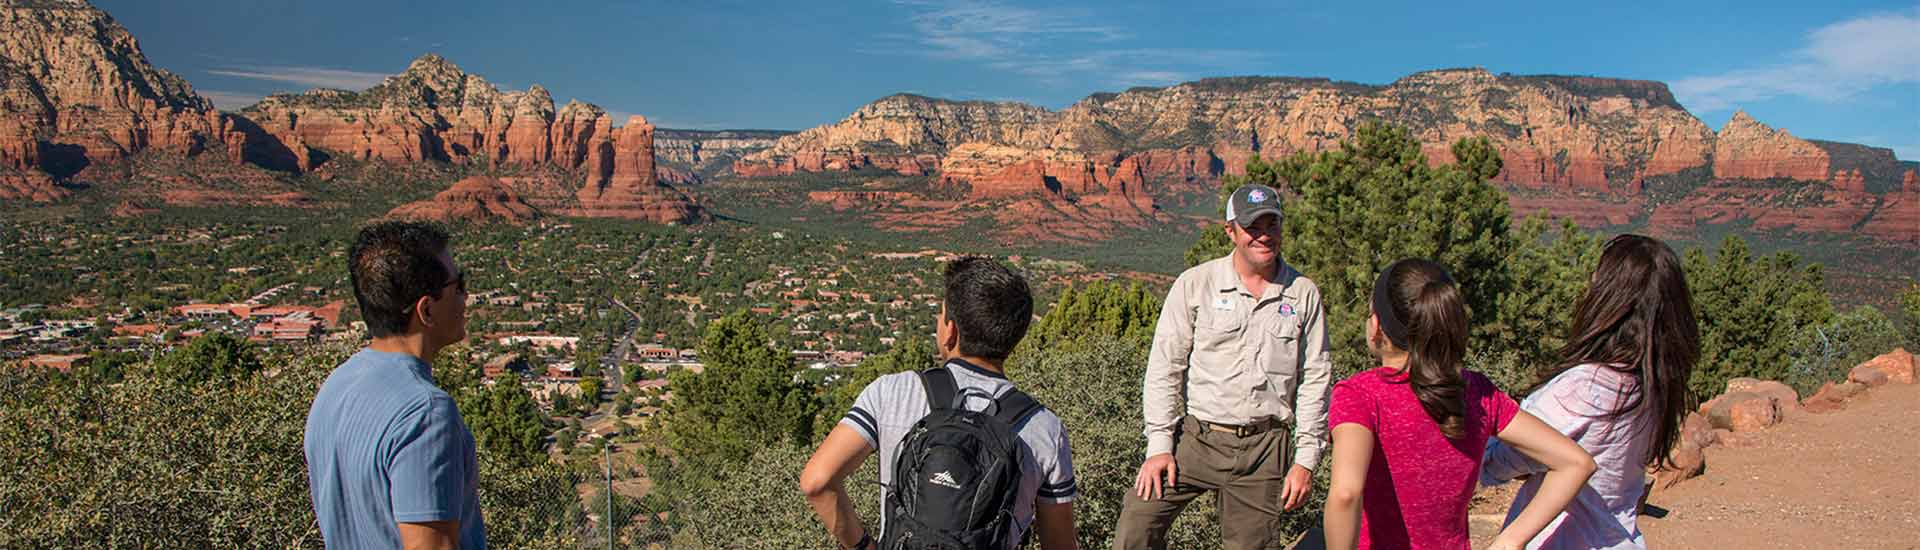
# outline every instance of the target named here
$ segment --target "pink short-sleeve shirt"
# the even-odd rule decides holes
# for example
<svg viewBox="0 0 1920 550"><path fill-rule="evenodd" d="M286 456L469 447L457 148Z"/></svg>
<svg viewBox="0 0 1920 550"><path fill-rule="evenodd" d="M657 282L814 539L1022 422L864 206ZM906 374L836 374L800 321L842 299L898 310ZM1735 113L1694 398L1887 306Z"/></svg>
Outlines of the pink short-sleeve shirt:
<svg viewBox="0 0 1920 550"><path fill-rule="evenodd" d="M1372 431L1377 441L1364 486L1359 548L1470 549L1467 509L1475 487L1487 440L1504 429L1519 410L1517 404L1480 374L1463 369L1465 410L1464 438L1448 440L1417 399L1403 374L1388 366L1355 374L1334 386L1328 428L1355 423Z"/></svg>

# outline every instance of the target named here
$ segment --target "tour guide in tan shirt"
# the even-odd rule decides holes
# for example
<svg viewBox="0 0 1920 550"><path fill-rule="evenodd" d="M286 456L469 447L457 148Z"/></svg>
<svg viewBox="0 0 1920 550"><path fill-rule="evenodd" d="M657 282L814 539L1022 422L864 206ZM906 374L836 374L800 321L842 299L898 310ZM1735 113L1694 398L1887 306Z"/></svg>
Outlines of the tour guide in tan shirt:
<svg viewBox="0 0 1920 550"><path fill-rule="evenodd" d="M1280 259L1281 219L1279 193L1264 185L1247 185L1235 191L1228 201L1226 230L1234 246L1232 253L1186 270L1174 283L1160 314L1142 387L1147 457L1136 478L1134 496L1125 499L1115 541L1116 549L1167 548L1166 531L1186 504L1204 492L1217 491L1223 545L1231 549L1265 549L1272 541L1281 511L1303 504L1311 488L1311 474L1325 446L1325 425L1331 373L1321 296L1315 284Z"/></svg>

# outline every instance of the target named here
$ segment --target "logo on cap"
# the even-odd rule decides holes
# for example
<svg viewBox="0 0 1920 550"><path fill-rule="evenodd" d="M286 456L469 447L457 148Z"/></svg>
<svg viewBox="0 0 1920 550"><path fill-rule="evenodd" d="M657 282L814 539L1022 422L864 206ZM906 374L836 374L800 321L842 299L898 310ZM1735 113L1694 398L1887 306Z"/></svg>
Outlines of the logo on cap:
<svg viewBox="0 0 1920 550"><path fill-rule="evenodd" d="M1267 195L1263 190L1255 189L1249 192L1247 198L1250 203L1259 203L1267 200Z"/></svg>

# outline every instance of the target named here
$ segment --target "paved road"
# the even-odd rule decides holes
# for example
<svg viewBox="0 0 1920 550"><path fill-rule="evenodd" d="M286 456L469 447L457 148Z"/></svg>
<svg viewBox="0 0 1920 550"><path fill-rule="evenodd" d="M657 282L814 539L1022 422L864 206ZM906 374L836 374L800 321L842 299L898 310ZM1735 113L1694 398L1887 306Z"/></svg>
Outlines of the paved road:
<svg viewBox="0 0 1920 550"><path fill-rule="evenodd" d="M616 298L609 297L609 302L628 313L630 319L623 332L623 336L608 355L601 358L603 377L610 377L605 387L611 388L615 393L621 391L625 376L621 371L624 367L624 362L619 359L628 356L632 343L633 337L643 322L641 316L635 311Z"/></svg>

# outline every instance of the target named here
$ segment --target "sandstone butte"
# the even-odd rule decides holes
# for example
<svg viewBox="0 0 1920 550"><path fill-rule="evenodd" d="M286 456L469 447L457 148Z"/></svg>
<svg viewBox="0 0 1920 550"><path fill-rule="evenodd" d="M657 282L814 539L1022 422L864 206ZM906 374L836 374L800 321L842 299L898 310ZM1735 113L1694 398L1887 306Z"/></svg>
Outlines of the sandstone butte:
<svg viewBox="0 0 1920 550"><path fill-rule="evenodd" d="M503 222L521 225L538 217L539 212L496 178L484 176L471 176L460 181L429 199L406 204L393 209L388 216L392 218L448 222L457 221L473 223Z"/></svg>
<svg viewBox="0 0 1920 550"><path fill-rule="evenodd" d="M283 143L301 143L316 149L365 161L483 163L500 170L526 172L500 180L524 193L528 203L551 212L584 216L635 219L668 224L703 220L704 212L683 193L662 183L654 160L654 128L644 117L633 115L619 128L599 106L573 101L555 110L552 96L537 83L524 92L502 92L479 76L466 73L442 57L430 53L413 61L406 70L365 91L314 90L304 94L275 94L240 112ZM576 189L566 184L572 180L581 182Z"/></svg>
<svg viewBox="0 0 1920 550"><path fill-rule="evenodd" d="M80 2L7 2L0 4L0 198L54 200L69 194L55 182L93 162L113 161L149 149L192 155L220 145L226 122L184 79L148 64L133 36L102 12Z"/></svg>
<svg viewBox="0 0 1920 550"><path fill-rule="evenodd" d="M191 157L216 152L229 163L285 172L312 171L336 156L375 162L402 163L426 162L485 163L496 172L519 173L501 180L523 189L530 203L560 213L678 223L704 219L702 209L681 192L662 183L654 163L653 127L637 116L618 129L600 107L574 101L556 110L550 95L538 84L523 92L505 92L434 54L422 55L404 71L363 92L319 89L300 94L277 94L237 113L220 113L182 78L151 65L132 36L106 13L79 0L0 0L0 165L0 199L57 200L70 194L58 183L147 151Z"/></svg>
<svg viewBox="0 0 1920 550"><path fill-rule="evenodd" d="M1219 175L1241 172L1247 159L1332 149L1366 119L1384 120L1411 128L1433 163L1451 162L1450 143L1466 136L1488 136L1501 153L1504 168L1495 180L1508 186L1518 214L1545 208L1590 226L1623 224L1646 217L1658 231L1685 232L1699 222L1753 221L1766 229L1862 233L1890 241L1920 242L1920 208L1914 162L1897 160L1889 149L1804 139L1760 123L1741 111L1717 133L1684 109L1663 83L1590 77L1497 75L1481 69L1449 69L1418 73L1383 86L1303 78L1259 77L1212 78L1173 86L1094 94L1058 112L1014 102L952 101L905 94L880 98L840 121L789 135L733 164L734 174L747 177L872 168L920 175L931 165L943 185L969 184L975 198L1075 194L1087 180L1100 185L1116 179L1168 182L1206 192ZM1655 207L1643 190L1649 185L1703 189ZM1755 180L1815 181L1828 183L1792 196Z"/></svg>

